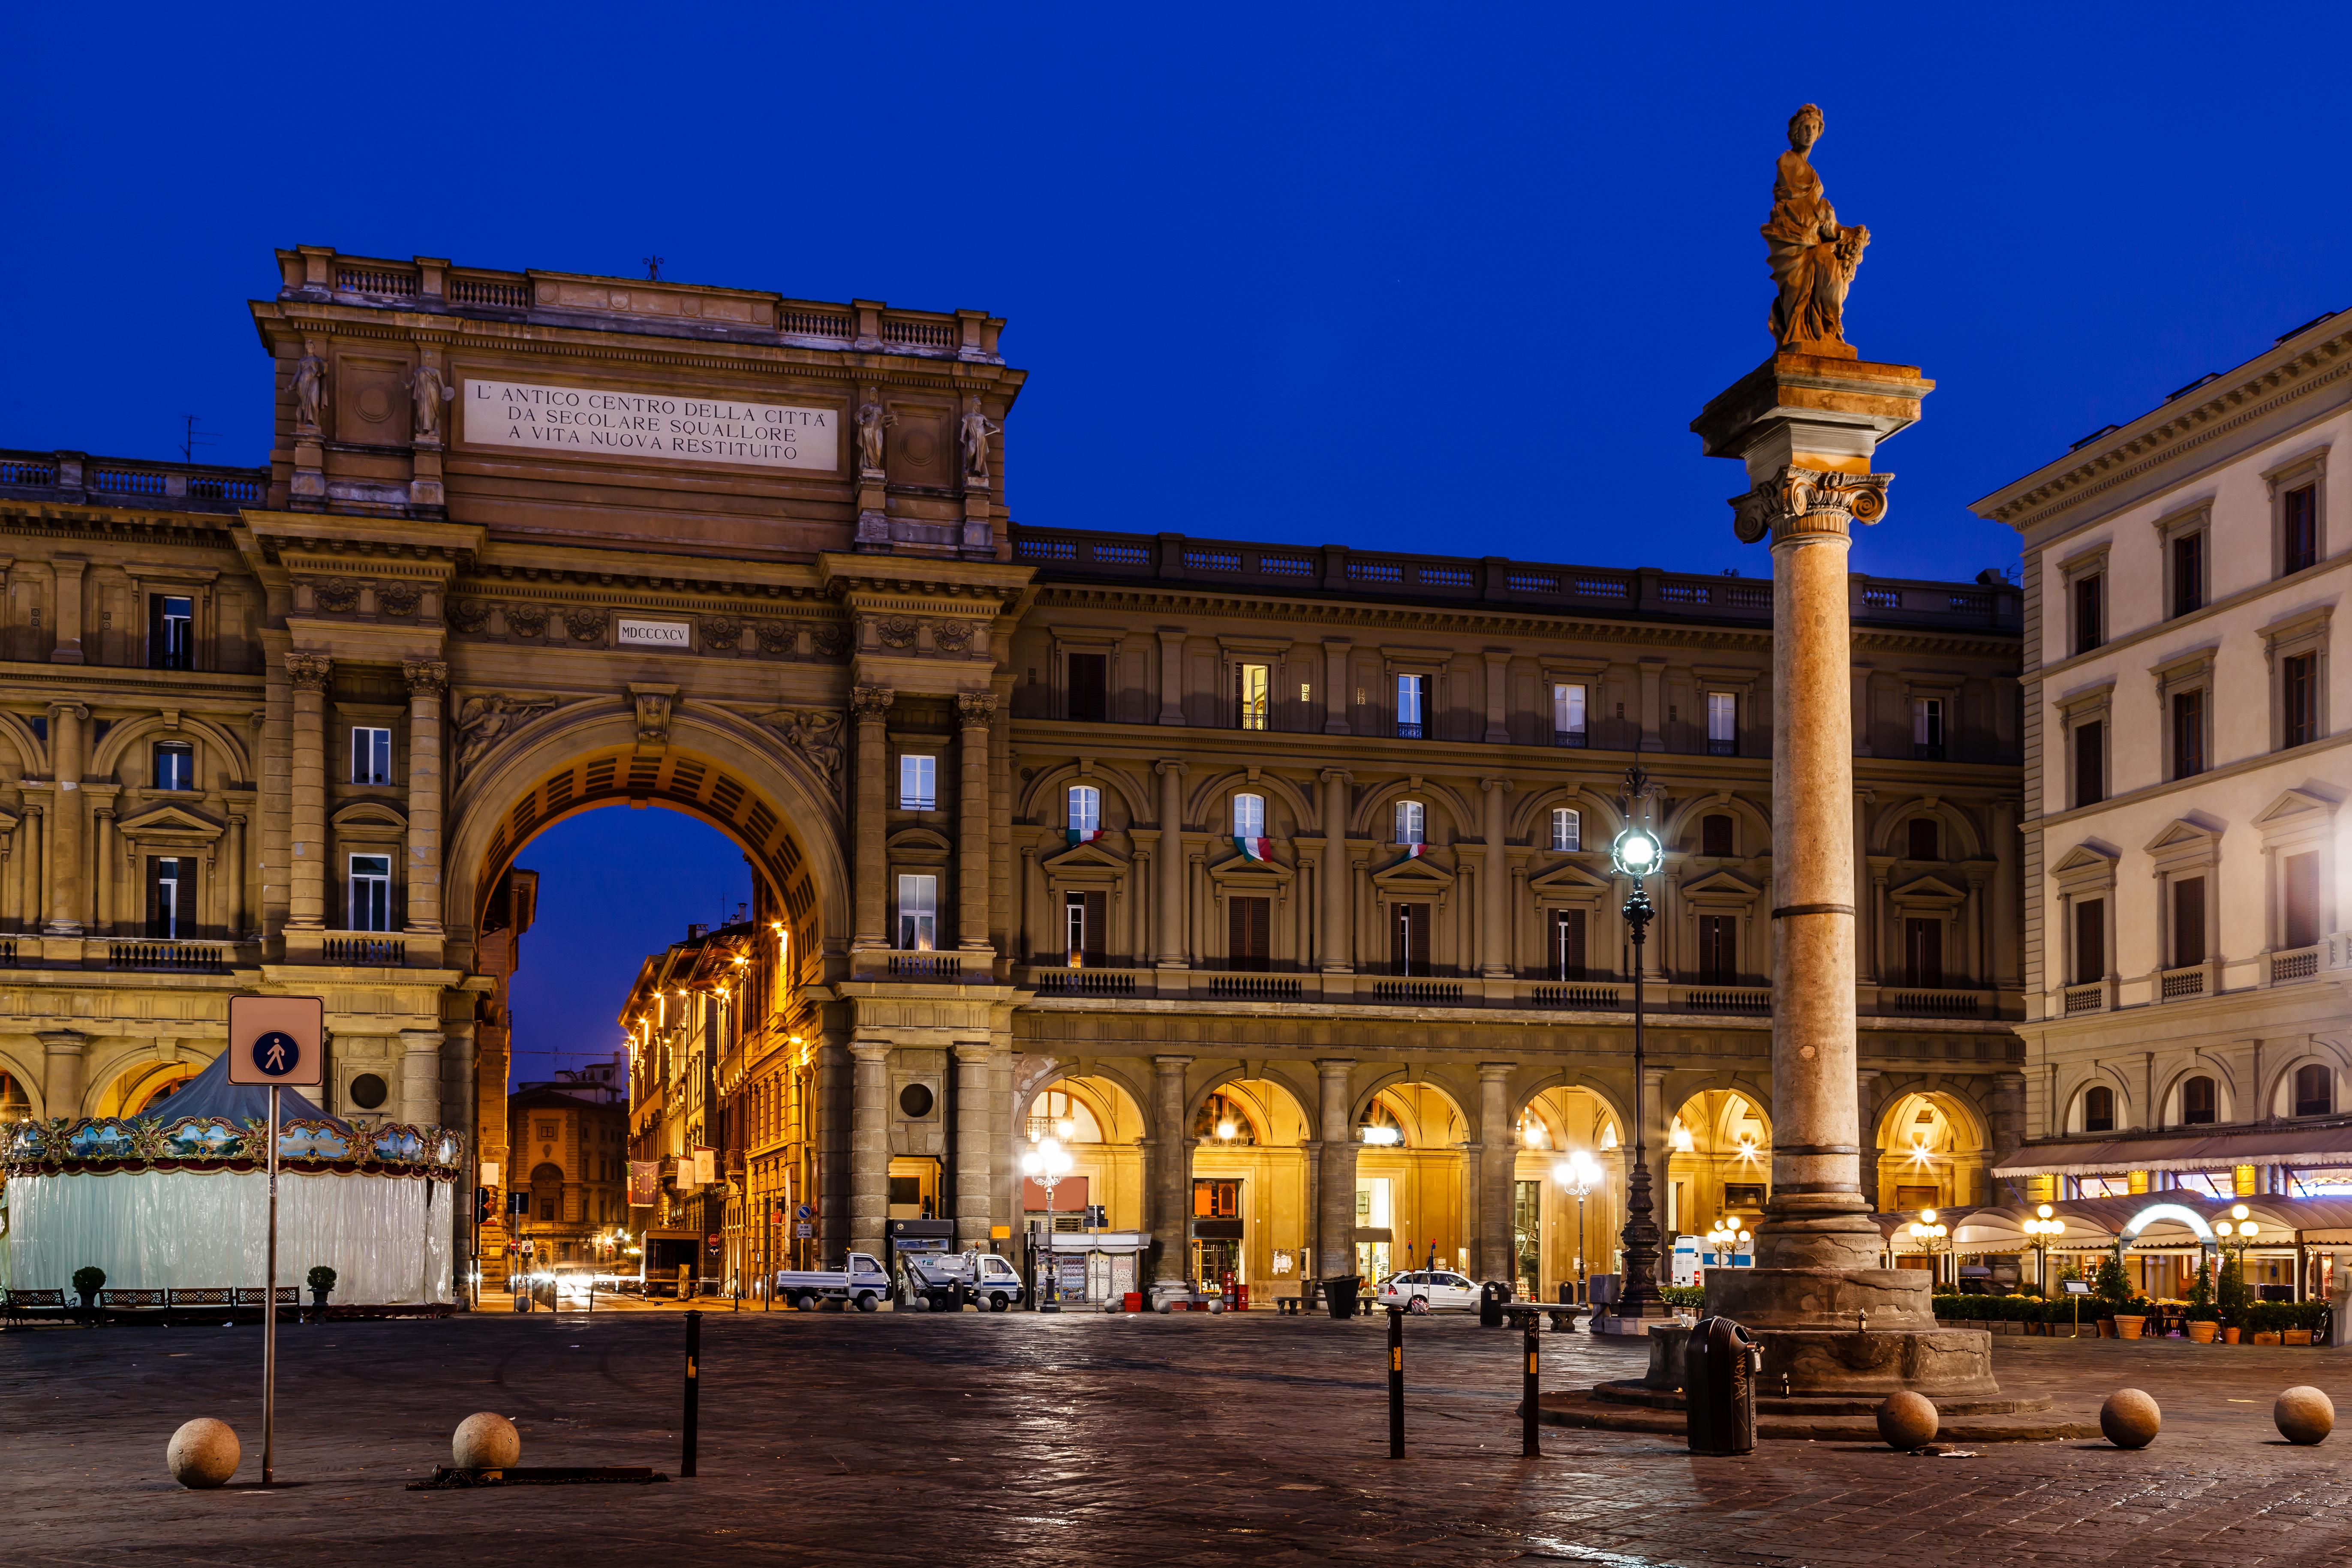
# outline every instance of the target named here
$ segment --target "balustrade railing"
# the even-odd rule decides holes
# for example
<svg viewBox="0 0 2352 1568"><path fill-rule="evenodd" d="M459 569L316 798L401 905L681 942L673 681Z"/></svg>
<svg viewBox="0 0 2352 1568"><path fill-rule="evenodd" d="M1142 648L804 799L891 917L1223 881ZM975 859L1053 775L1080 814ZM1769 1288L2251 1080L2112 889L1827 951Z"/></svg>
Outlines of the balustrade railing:
<svg viewBox="0 0 2352 1568"><path fill-rule="evenodd" d="M399 967L405 965L406 944L401 938L362 935L327 936L321 943L320 955L324 962L358 966Z"/></svg>
<svg viewBox="0 0 2352 1568"><path fill-rule="evenodd" d="M2315 945L2309 947L2271 954L2270 973L2273 984L2307 979L2315 977L2319 971L2320 948Z"/></svg>
<svg viewBox="0 0 2352 1568"><path fill-rule="evenodd" d="M2164 1000L2172 1000L2206 995L2208 988L2207 973L2202 966L2163 971L2159 977L2159 998Z"/></svg>
<svg viewBox="0 0 2352 1568"><path fill-rule="evenodd" d="M109 969L155 972L226 973L232 968L232 948L226 945L172 940L117 940L108 943L108 966Z"/></svg>
<svg viewBox="0 0 2352 1568"><path fill-rule="evenodd" d="M2063 994L2063 1011L2069 1016L2104 1010L2105 1003L2105 988L2103 982L2067 988Z"/></svg>

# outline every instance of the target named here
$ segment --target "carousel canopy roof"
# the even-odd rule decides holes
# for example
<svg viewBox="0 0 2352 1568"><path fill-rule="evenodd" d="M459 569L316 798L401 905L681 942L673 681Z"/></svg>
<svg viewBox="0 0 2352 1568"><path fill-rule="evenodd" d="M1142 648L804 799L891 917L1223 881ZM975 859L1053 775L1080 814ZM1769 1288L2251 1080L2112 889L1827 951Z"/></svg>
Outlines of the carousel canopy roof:
<svg viewBox="0 0 2352 1568"><path fill-rule="evenodd" d="M1995 1176L2104 1175L2135 1170L2212 1171L2245 1164L2352 1164L2352 1124L2316 1127L2285 1124L2271 1127L2194 1136L2151 1136L2100 1141L2073 1141L2024 1145L1993 1168Z"/></svg>
<svg viewBox="0 0 2352 1568"><path fill-rule="evenodd" d="M225 1051L175 1093L156 1102L133 1120L164 1124L190 1117L218 1117L236 1125L247 1121L262 1124L268 1122L270 1092L268 1086L232 1084L228 1079L229 1057ZM297 1120L324 1122L349 1134L352 1130L347 1124L314 1106L299 1089L280 1087L279 1125Z"/></svg>

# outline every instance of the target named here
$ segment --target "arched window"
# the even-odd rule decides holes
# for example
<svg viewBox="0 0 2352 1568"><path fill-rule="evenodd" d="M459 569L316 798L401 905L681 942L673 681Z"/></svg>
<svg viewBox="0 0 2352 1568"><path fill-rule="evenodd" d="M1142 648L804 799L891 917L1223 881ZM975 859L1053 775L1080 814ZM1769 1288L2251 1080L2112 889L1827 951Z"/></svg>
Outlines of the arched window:
<svg viewBox="0 0 2352 1568"><path fill-rule="evenodd" d="M1395 842L1401 845L1420 845L1425 843L1425 808L1423 802L1412 800L1398 800L1394 808Z"/></svg>
<svg viewBox="0 0 2352 1568"><path fill-rule="evenodd" d="M2210 1077L2197 1076L2187 1080L2182 1086L2182 1121L2185 1125L2213 1124L2217 1116L2217 1096L2215 1081Z"/></svg>
<svg viewBox="0 0 2352 1568"><path fill-rule="evenodd" d="M1359 1130L1360 1142L1372 1146L1402 1147L1407 1145L1403 1127L1389 1105L1382 1100L1375 1099L1367 1111Z"/></svg>
<svg viewBox="0 0 2352 1568"><path fill-rule="evenodd" d="M2294 1082L2294 1114L2300 1116L2327 1115L2334 1113L2333 1073L2325 1064L2312 1063L2297 1069Z"/></svg>
<svg viewBox="0 0 2352 1568"><path fill-rule="evenodd" d="M1237 1102L1220 1092L1213 1092L1203 1101L1193 1120L1192 1134L1205 1145L1230 1146L1253 1146L1258 1142L1251 1118Z"/></svg>
<svg viewBox="0 0 2352 1568"><path fill-rule="evenodd" d="M1570 808L1555 808L1551 813L1550 848L1556 852L1580 852L1580 812Z"/></svg>
<svg viewBox="0 0 2352 1568"><path fill-rule="evenodd" d="M1265 797L1251 793L1242 793L1233 796L1233 835L1238 839L1256 840L1266 836L1266 813Z"/></svg>
<svg viewBox="0 0 2352 1568"><path fill-rule="evenodd" d="M1941 858L1937 821L1931 817L1915 817L1907 823L1907 858L1916 861L1934 861Z"/></svg>
<svg viewBox="0 0 2352 1568"><path fill-rule="evenodd" d="M1063 1090L1050 1089L1038 1092L1030 1106L1025 1131L1030 1143L1051 1137L1064 1144L1100 1144L1104 1139L1095 1114L1087 1103Z"/></svg>
<svg viewBox="0 0 2352 1568"><path fill-rule="evenodd" d="M2085 1091L2084 1097L2084 1131L2096 1133L2112 1132L2115 1127L2115 1097L2112 1090L2105 1086L2095 1086Z"/></svg>
<svg viewBox="0 0 2352 1568"><path fill-rule="evenodd" d="M1723 814L1710 814L1702 820L1702 854L1708 856L1728 857L1734 854L1733 818Z"/></svg>
<svg viewBox="0 0 2352 1568"><path fill-rule="evenodd" d="M1100 814L1101 795L1098 788L1088 786L1072 786L1067 792L1067 828L1071 832L1082 834L1088 839L1097 835L1101 828Z"/></svg>

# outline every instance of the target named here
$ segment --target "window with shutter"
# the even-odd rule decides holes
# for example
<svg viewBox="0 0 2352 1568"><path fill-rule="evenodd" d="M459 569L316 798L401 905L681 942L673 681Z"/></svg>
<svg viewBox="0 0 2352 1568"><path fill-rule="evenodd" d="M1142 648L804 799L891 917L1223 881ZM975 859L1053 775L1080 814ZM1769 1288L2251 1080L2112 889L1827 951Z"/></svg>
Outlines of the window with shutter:
<svg viewBox="0 0 2352 1568"><path fill-rule="evenodd" d="M1228 899L1229 925L1229 967L1237 970L1263 971L1270 966L1270 898L1237 896Z"/></svg>
<svg viewBox="0 0 2352 1568"><path fill-rule="evenodd" d="M1391 930L1390 958L1391 973L1400 976L1427 976L1430 972L1429 928L1433 905L1423 903L1391 904L1390 922Z"/></svg>

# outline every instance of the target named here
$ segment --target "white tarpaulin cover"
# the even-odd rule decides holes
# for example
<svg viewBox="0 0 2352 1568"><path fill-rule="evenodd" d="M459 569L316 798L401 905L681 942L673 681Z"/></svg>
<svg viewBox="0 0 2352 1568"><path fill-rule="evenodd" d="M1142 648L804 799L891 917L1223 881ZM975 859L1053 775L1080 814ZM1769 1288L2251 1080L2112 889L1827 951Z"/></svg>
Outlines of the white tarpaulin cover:
<svg viewBox="0 0 2352 1568"><path fill-rule="evenodd" d="M211 1171L80 1173L11 1177L5 1181L5 1268L0 1281L17 1289L69 1289L72 1272L88 1264L104 1270L109 1289L140 1289L261 1286L267 1254L268 1176L260 1172ZM386 1305L450 1302L453 1185L414 1176L280 1173L278 1284L301 1286L310 1266L324 1263L337 1270L333 1301Z"/></svg>

